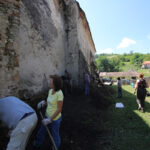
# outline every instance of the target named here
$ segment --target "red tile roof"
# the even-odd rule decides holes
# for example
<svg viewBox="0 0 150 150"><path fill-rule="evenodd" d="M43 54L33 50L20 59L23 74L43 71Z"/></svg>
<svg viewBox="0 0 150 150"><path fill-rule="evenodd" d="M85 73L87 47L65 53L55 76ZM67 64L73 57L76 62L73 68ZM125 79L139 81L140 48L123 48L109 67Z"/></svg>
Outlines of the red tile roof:
<svg viewBox="0 0 150 150"><path fill-rule="evenodd" d="M143 65L150 64L150 61L145 61L144 60Z"/></svg>
<svg viewBox="0 0 150 150"><path fill-rule="evenodd" d="M127 72L100 72L99 75L101 77L134 77L138 76L138 73L136 72L131 71Z"/></svg>

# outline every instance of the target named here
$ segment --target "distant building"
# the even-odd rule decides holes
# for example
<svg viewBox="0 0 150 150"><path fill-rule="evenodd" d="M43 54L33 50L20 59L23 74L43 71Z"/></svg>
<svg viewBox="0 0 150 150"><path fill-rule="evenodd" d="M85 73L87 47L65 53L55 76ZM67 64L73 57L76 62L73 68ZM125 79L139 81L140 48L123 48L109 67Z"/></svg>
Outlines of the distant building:
<svg viewBox="0 0 150 150"><path fill-rule="evenodd" d="M150 69L150 61L144 61L142 65L142 68L145 69Z"/></svg>
<svg viewBox="0 0 150 150"><path fill-rule="evenodd" d="M133 71L129 71L127 72L101 72L99 73L99 77L119 77L123 78L128 77L137 77L138 75L138 73Z"/></svg>

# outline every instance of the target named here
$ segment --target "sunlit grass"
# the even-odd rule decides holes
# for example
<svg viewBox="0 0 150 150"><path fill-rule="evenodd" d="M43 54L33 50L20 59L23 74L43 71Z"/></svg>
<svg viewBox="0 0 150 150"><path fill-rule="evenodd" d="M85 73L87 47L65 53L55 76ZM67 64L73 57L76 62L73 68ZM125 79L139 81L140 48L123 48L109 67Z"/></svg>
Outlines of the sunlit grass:
<svg viewBox="0 0 150 150"><path fill-rule="evenodd" d="M125 65L120 68L122 71L130 71L128 70L136 71L138 69L132 64L129 63L131 62L124 62Z"/></svg>
<svg viewBox="0 0 150 150"><path fill-rule="evenodd" d="M110 107L109 112L109 119L105 124L105 129L110 131L112 133L108 136L109 142L110 140L111 145L103 146L101 144L101 149L104 150L145 150L150 149L150 141L149 143L150 135L150 97L146 97L145 106L146 113L142 113L142 112L137 110L138 106L136 100L136 95L133 94L134 90L130 85L129 85L121 87L123 88L123 97L120 99L116 98L117 94L111 96L114 100L114 104ZM115 108L115 103L117 102L121 102L123 103L125 107L121 109L119 109ZM116 86L112 87L115 88L117 93L117 88ZM150 91L150 89L147 90Z"/></svg>
<svg viewBox="0 0 150 150"><path fill-rule="evenodd" d="M142 113L136 109L132 111L137 114L149 127L150 125L150 112L147 112L147 111L144 113ZM130 86L123 86L123 89L128 92L127 94L126 92L126 96L129 97L128 94L129 93L130 93L133 94L134 90L135 89ZM149 105L150 105L150 97L146 97L145 101L146 105L145 103L146 106ZM150 88L147 88L147 91L150 91ZM147 107L145 108L148 109Z"/></svg>

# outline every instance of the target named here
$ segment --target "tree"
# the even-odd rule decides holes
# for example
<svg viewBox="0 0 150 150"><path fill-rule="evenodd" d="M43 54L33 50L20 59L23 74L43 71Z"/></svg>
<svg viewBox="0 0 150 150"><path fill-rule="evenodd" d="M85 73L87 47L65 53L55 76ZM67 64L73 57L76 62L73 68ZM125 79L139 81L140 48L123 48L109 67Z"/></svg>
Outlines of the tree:
<svg viewBox="0 0 150 150"><path fill-rule="evenodd" d="M138 67L140 68L142 64L144 57L144 55L142 54L136 53L132 55L131 60L131 64L133 64Z"/></svg>
<svg viewBox="0 0 150 150"><path fill-rule="evenodd" d="M110 72L119 71L119 60L117 59L109 59L105 57L98 57L96 60L97 67L100 72Z"/></svg>

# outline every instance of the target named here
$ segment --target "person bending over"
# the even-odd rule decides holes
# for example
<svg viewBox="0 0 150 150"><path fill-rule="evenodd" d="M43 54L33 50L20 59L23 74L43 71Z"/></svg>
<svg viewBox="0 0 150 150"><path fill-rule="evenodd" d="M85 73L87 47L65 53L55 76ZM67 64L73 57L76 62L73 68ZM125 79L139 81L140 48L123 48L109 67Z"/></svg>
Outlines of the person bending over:
<svg viewBox="0 0 150 150"><path fill-rule="evenodd" d="M18 98L13 96L9 96L9 97L0 98L0 119L10 130L9 132L10 138L9 142L7 146L6 150L25 150L26 145L31 134L33 130L36 126L37 122L37 116L34 110L27 104L22 101Z"/></svg>

